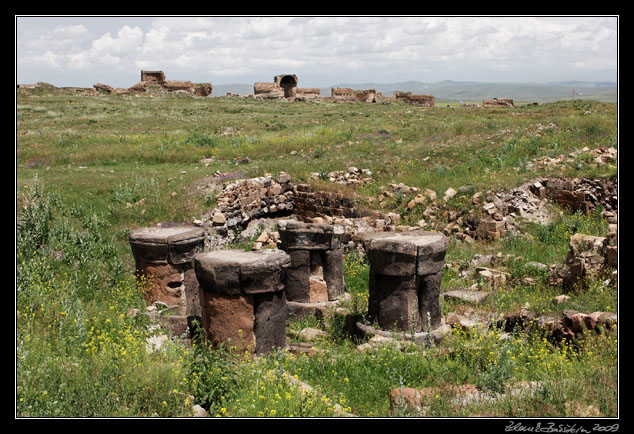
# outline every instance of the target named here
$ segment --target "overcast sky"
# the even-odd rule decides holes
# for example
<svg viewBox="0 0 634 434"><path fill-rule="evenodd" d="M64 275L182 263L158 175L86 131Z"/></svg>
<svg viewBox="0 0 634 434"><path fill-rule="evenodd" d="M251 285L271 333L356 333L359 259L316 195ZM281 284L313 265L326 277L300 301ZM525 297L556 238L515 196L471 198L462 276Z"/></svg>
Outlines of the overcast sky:
<svg viewBox="0 0 634 434"><path fill-rule="evenodd" d="M91 87L98 82L117 87L129 87L140 81L140 70L163 70L168 80L186 80L216 84L271 82L276 74L297 74L300 87L326 87L339 83L391 83L409 81L436 82L444 80L489 82L534 83L575 80L592 81L617 81L618 65L618 18L614 16L546 17L333 17L38 17L16 16L16 83L27 84L43 81L59 86Z"/></svg>

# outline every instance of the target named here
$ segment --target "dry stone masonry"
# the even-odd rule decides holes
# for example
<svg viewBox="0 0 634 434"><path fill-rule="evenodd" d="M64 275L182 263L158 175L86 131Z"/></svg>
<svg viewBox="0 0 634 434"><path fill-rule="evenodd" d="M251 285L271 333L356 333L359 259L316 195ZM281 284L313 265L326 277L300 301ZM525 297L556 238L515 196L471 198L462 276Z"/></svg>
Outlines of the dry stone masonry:
<svg viewBox="0 0 634 434"><path fill-rule="evenodd" d="M229 228L234 228L238 225L246 224L249 220L283 213L289 214L293 212L294 206L295 193L288 174L282 172L275 178L269 175L256 178L236 180L225 185L222 191L216 196L217 204L213 219L214 225L221 226L225 225Z"/></svg>
<svg viewBox="0 0 634 434"><path fill-rule="evenodd" d="M448 238L441 233L424 231L412 231L400 233L378 233L365 236L365 244L370 264L369 298L368 315L371 320L375 320L383 330L394 330L401 331L430 332L441 325L441 314L439 300L441 280L445 254L448 247Z"/></svg>
<svg viewBox="0 0 634 434"><path fill-rule="evenodd" d="M282 248L290 255L291 263L286 273L286 288L288 301L312 303L338 300L345 292L343 257L341 242L344 232L344 227L337 225L333 225L292 221L280 221L278 225Z"/></svg>
<svg viewBox="0 0 634 434"><path fill-rule="evenodd" d="M147 283L146 301L151 304L158 302L165 304L179 315L200 316L199 286L193 268L193 257L204 249L204 232L201 228L193 227L177 227L175 228L143 228L131 231L129 240L136 263L136 272L139 279L145 279Z"/></svg>
<svg viewBox="0 0 634 434"><path fill-rule="evenodd" d="M202 324L212 344L216 346L230 339L233 345L242 351L248 351L263 354L271 352L275 348L284 348L287 312L284 280L287 268L291 265L291 257L281 250L272 249L257 251L231 250L218 250L199 254L194 257L195 272L203 292Z"/></svg>

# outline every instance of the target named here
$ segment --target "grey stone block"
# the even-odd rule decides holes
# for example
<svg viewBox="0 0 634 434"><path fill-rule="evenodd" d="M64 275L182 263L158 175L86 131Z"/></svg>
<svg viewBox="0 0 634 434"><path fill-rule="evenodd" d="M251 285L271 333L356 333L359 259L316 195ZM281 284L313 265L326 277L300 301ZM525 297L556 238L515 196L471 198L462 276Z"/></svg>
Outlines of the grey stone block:
<svg viewBox="0 0 634 434"><path fill-rule="evenodd" d="M260 294L256 295L254 300L255 322L254 328L256 353L261 354L269 353L275 348L284 348L286 343L286 329L287 309L285 293L283 292L276 292Z"/></svg>
<svg viewBox="0 0 634 434"><path fill-rule="evenodd" d="M344 267L343 262L343 253L341 249L334 249L336 250L325 251L323 256L324 260L323 272L323 276L328 288L328 300L336 300L345 293Z"/></svg>

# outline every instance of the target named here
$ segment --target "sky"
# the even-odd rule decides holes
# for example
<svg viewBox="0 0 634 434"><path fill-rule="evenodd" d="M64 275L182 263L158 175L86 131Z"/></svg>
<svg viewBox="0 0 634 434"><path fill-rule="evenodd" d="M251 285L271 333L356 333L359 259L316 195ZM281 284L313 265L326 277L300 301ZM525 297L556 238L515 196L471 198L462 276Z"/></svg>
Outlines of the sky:
<svg viewBox="0 0 634 434"><path fill-rule="evenodd" d="M140 70L163 70L168 80L184 80L222 84L269 82L278 74L296 74L299 87L326 87L340 83L397 83L414 80L431 84L442 80L517 83L542 83L562 81L618 81L618 16L383 16L216 16L15 16L15 48L16 84L31 84L42 81L58 86L92 87L96 82L126 88L140 81Z"/></svg>

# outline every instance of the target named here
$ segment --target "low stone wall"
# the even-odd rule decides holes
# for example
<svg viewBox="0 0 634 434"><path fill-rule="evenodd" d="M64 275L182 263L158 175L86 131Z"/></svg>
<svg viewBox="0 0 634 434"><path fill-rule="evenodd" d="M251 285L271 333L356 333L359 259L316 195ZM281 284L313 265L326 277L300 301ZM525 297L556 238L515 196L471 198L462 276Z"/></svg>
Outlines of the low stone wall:
<svg viewBox="0 0 634 434"><path fill-rule="evenodd" d="M361 217L358 210L355 205L354 201L340 193L320 191L313 191L309 184L296 184L296 191L295 213L303 219L309 218L329 216L353 218Z"/></svg>
<svg viewBox="0 0 634 434"><path fill-rule="evenodd" d="M299 101L310 100L320 100L320 88L295 88L295 99Z"/></svg>
<svg viewBox="0 0 634 434"><path fill-rule="evenodd" d="M417 95L410 93L412 92L395 91L393 95L393 99L406 102L410 104L424 106L435 106L435 97L431 95Z"/></svg>
<svg viewBox="0 0 634 434"><path fill-rule="evenodd" d="M573 212L581 211L587 213L591 211L597 206L603 207L605 211L615 218L618 207L617 184L617 177L602 179L574 178L554 178L546 180L544 184L545 189L544 192L550 199Z"/></svg>
<svg viewBox="0 0 634 434"><path fill-rule="evenodd" d="M214 223L221 225L225 224L229 229L247 223L250 219L265 217L283 213L291 214L295 206L295 194L293 186L290 181L290 175L282 172L275 178L270 175L249 179L244 179L231 182L225 185L222 191L216 196L217 204L215 215L222 215L214 218Z"/></svg>

